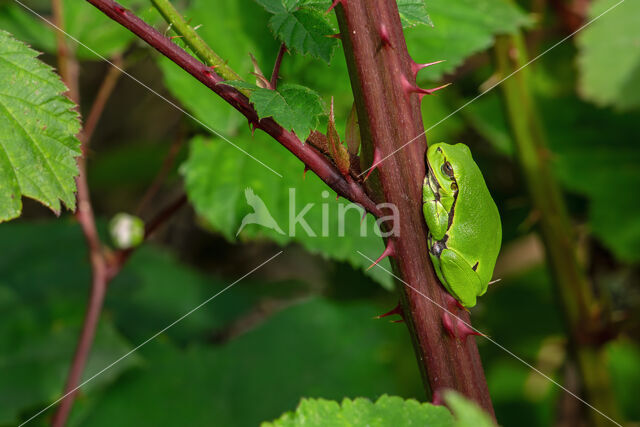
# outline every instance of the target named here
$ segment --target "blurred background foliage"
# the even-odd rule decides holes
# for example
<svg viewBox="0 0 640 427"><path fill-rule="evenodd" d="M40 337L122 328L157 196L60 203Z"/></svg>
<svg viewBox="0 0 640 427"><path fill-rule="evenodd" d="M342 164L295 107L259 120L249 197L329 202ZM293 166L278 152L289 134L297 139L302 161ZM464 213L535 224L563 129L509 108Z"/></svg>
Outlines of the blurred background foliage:
<svg viewBox="0 0 640 427"><path fill-rule="evenodd" d="M302 397L334 399L365 397L374 400L385 394L425 400L421 381L406 327L371 318L396 305L391 279L380 268L364 272L367 262L356 250L373 257L384 248L378 236L359 237L360 213L350 211L344 237L336 238L338 201L312 172L303 177L303 165L264 133L252 134L242 116L200 84L83 1L65 0L66 28L70 34L105 57L123 56L127 71L283 175L277 177L127 77L120 78L92 141L88 167L94 205L104 231L108 219L121 210L148 217L186 190L190 203L148 244L138 251L111 285L85 379L94 374L282 248L284 254L95 379L82 390L73 411L70 425L255 425L294 409ZM504 245L495 275L502 278L473 309L474 326L570 389L576 388L575 368L568 363L564 326L540 242L532 230L536 223L513 155L514 147L498 92L489 93L451 117L443 119L497 81L490 49L497 35L523 30L533 58L576 30L575 18L595 18L616 1L521 1L517 7L503 0L426 0L431 26L405 28L410 53L417 62L447 61L420 73L419 83L423 88L450 81L455 85L423 101L423 115L428 141L464 142L470 146L499 207L503 219ZM640 258L640 109L640 11L638 2L627 1L531 65L540 110L547 134L554 173L562 185L579 238L580 255L597 290L623 324L619 337L607 344L607 358L618 403L626 420L640 422L636 392L640 387L640 289L638 262ZM0 425L14 425L59 396L82 321L90 279L89 264L80 228L69 213L57 219L35 202L26 201L22 219L0 225L0 373ZM174 3L199 33L233 69L252 82L250 52L264 71L270 70L280 45L269 30L270 14L253 0L184 1ZM580 404L490 342L477 338L498 420L503 425L549 425ZM318 92L326 104L334 97L338 130L342 136L353 100L344 58L337 41L331 61L300 55L285 55L280 81L304 85ZM319 236L323 203L331 213L330 236L310 237L299 227L294 238L251 225L235 237L242 218L250 211L243 196L250 186L265 202L279 225L287 224L290 187L296 190L296 205L316 204L305 218ZM55 65L55 35L49 27L12 0L1 0L0 27L45 53L42 59ZM81 63L81 113L85 115L109 66L85 48L72 44ZM144 204L140 203L170 151L176 156L160 192ZM147 1L131 0L125 3L162 31L170 31ZM44 16L50 16L48 1L33 0L26 3ZM31 424L46 423L43 416Z"/></svg>

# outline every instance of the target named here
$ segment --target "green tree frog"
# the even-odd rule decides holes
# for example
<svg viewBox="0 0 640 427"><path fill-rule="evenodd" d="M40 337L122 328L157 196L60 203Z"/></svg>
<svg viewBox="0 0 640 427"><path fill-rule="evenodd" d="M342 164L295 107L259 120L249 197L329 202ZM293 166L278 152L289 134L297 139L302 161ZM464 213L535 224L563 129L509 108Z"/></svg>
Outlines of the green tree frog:
<svg viewBox="0 0 640 427"><path fill-rule="evenodd" d="M428 240L429 254L438 277L445 288L465 307L473 307L476 303L476 298L484 294L491 279L501 244L502 233L500 217L497 207L490 194L480 170L466 145L438 143L428 147L426 158L426 174L423 184L423 214L429 230Z"/></svg>

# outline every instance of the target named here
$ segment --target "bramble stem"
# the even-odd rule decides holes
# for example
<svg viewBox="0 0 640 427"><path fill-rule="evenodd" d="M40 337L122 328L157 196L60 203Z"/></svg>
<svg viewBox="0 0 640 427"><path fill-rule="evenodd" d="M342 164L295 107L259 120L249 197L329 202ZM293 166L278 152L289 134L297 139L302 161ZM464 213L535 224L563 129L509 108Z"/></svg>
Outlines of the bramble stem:
<svg viewBox="0 0 640 427"><path fill-rule="evenodd" d="M406 93L402 78L414 85L411 59L408 53L396 1L345 0L337 4L336 11L356 106L364 156L368 162L364 167L371 165L374 148L384 157L393 154L380 163L369 181L386 200L397 208L399 234L393 237L395 254L392 262L395 274L409 285L398 284L402 292L404 317L412 337L427 393L439 393L448 388L456 390L475 401L493 416L493 409L475 340L471 337L462 342L451 338L442 330L443 307L447 307L448 295L436 277L428 254L426 225L422 213L422 182L425 175L425 160L426 141L418 94ZM456 315L469 322L468 313L461 309ZM413 142L400 150L409 140Z"/></svg>
<svg viewBox="0 0 640 427"><path fill-rule="evenodd" d="M367 211L378 217L382 215L380 210L369 196L361 184L351 179L345 179L333 163L310 144L305 144L292 132L285 129L271 118L259 119L254 107L250 104L246 96L230 86L219 84L223 81L222 77L164 36L121 5L112 0L85 0L100 10L110 18L128 29L209 88L245 116L248 121L264 131L290 151L297 157L322 180L339 195L355 203L359 204Z"/></svg>
<svg viewBox="0 0 640 427"><path fill-rule="evenodd" d="M243 80L235 71L229 67L223 59L219 56L213 50L185 20L179 12L174 7L169 0L151 0L156 8L164 18L180 36L182 36L184 41L203 62L211 67L215 67L216 73L226 80Z"/></svg>
<svg viewBox="0 0 640 427"><path fill-rule="evenodd" d="M282 61L284 55L287 51L286 44L282 43L275 61L273 70L270 81L270 86L272 90L276 90L279 77L279 73Z"/></svg>

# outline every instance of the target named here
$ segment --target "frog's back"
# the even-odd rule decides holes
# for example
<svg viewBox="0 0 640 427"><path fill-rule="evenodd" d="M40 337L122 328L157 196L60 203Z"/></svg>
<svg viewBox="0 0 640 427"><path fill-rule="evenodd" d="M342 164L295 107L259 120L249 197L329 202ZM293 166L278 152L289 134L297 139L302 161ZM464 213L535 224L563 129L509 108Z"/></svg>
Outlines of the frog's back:
<svg viewBox="0 0 640 427"><path fill-rule="evenodd" d="M479 168L473 160L469 149L462 144L456 144L463 146L466 151L460 158L462 171L456 171L456 179L458 186L458 190L452 227L456 231L450 233L451 247L462 247L466 249L464 255L472 265L479 259L484 259L485 263L478 263L476 270L485 284L490 281L495 263L501 246L502 234L499 212L495 203L492 198Z"/></svg>

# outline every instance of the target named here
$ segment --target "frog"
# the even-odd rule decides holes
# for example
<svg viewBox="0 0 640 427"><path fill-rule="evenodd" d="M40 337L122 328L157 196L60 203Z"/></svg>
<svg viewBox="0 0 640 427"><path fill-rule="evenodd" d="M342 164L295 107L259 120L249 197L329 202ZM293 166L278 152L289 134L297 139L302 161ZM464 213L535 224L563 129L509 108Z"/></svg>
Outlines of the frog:
<svg viewBox="0 0 640 427"><path fill-rule="evenodd" d="M422 205L423 215L428 228L428 250L436 275L445 289L466 309L476 305L478 297L484 295L491 281L502 241L502 228L498 208L490 193L480 169L473 159L469 146L461 143L449 144L441 142L429 145L425 157L426 169L422 192L423 198Z"/></svg>

